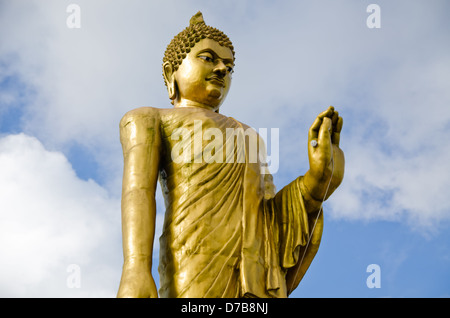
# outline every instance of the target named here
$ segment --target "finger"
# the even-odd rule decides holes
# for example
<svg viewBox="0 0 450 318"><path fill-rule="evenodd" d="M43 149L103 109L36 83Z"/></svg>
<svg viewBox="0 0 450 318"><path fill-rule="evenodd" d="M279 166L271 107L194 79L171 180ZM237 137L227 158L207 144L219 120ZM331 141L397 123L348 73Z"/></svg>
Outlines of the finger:
<svg viewBox="0 0 450 318"><path fill-rule="evenodd" d="M333 106L329 106L328 109L322 112L318 115L318 118L323 119L324 117L328 117L330 118L332 117L334 112L334 108Z"/></svg>
<svg viewBox="0 0 450 318"><path fill-rule="evenodd" d="M335 146L339 146L340 138L340 133L333 133L332 136L332 144L337 145Z"/></svg>
<svg viewBox="0 0 450 318"><path fill-rule="evenodd" d="M334 129L338 121L339 115L338 111L334 111L334 112L331 119L332 119L332 121L333 129Z"/></svg>
<svg viewBox="0 0 450 318"><path fill-rule="evenodd" d="M332 143L337 146L339 146L340 140L340 133L342 129L343 124L343 120L342 117L339 117L336 125L335 126L335 130L332 135Z"/></svg>
<svg viewBox="0 0 450 318"><path fill-rule="evenodd" d="M318 143L320 147L325 148L329 148L331 145L331 134L332 122L330 118L326 117L325 117L319 131L318 139Z"/></svg>
<svg viewBox="0 0 450 318"><path fill-rule="evenodd" d="M318 138L319 130L322 124L323 118L328 117L328 118L332 118L334 111L334 106L329 106L328 109L322 112L318 115L313 123L310 128L309 133L309 141L313 140Z"/></svg>
<svg viewBox="0 0 450 318"><path fill-rule="evenodd" d="M343 118L341 117L339 117L338 120L336 127L336 132L340 133L342 129L343 125Z"/></svg>
<svg viewBox="0 0 450 318"><path fill-rule="evenodd" d="M318 138L319 130L322 124L322 120L323 121L321 118L317 117L311 126L309 132L308 137L309 143L312 139L313 140Z"/></svg>

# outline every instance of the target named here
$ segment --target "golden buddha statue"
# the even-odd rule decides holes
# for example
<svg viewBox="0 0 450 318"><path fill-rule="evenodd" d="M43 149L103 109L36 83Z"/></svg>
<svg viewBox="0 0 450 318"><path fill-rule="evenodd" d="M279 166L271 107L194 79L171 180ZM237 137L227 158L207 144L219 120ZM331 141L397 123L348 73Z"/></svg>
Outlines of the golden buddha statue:
<svg viewBox="0 0 450 318"><path fill-rule="evenodd" d="M253 156L252 138L256 136L259 151L266 151L261 139L248 125L218 113L230 87L234 63L234 48L227 36L220 31L205 24L200 12L191 18L189 26L174 38L167 48L163 61L163 75L173 107L168 109L144 107L129 111L120 121L120 135L124 157L124 168L122 196L122 221L124 262L118 297L159 297L151 272L156 213L155 190L159 179L164 197L166 210L162 234L160 238L160 259L158 268L160 276L160 297L287 297L298 285L315 255L321 241L323 220L322 204L342 182L344 171L344 156L338 144L343 121L333 106L319 114L309 130L308 152L310 169L277 193L263 156Z"/></svg>

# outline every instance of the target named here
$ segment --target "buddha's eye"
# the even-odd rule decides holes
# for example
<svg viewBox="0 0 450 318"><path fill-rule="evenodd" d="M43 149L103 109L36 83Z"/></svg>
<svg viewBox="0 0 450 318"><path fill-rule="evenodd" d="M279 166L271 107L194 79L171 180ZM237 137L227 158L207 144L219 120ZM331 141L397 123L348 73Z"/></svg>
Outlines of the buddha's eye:
<svg viewBox="0 0 450 318"><path fill-rule="evenodd" d="M211 62L213 61L213 57L208 54L202 54L198 56L200 58L206 61L207 62Z"/></svg>
<svg viewBox="0 0 450 318"><path fill-rule="evenodd" d="M231 73L229 74L233 73L234 69L233 71L233 67L229 66L227 66L227 69L228 73Z"/></svg>

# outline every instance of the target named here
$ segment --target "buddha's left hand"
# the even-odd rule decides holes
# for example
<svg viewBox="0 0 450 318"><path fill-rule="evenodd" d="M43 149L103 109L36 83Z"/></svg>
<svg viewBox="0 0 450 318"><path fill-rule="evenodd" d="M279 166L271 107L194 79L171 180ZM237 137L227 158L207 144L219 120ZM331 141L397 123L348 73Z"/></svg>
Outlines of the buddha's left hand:
<svg viewBox="0 0 450 318"><path fill-rule="evenodd" d="M339 148L340 134L343 124L343 120L331 105L327 110L319 114L310 128L308 138L308 155L310 168L304 176L303 181L304 186L312 198L320 202L327 199L341 183L343 179L344 173L345 160L343 151Z"/></svg>

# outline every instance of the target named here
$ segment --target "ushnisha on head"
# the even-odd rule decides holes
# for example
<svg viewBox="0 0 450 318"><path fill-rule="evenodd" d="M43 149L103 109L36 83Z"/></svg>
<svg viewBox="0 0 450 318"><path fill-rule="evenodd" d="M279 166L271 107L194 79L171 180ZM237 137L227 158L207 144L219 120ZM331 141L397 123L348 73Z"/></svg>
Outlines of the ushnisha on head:
<svg viewBox="0 0 450 318"><path fill-rule="evenodd" d="M190 102L198 103L200 107L211 108L216 111L225 98L231 83L231 74L233 70L235 57L234 48L229 38L221 31L205 24L202 14L199 12L191 18L189 26L173 38L166 50L163 60L163 74L170 98L176 107L181 107Z"/></svg>

